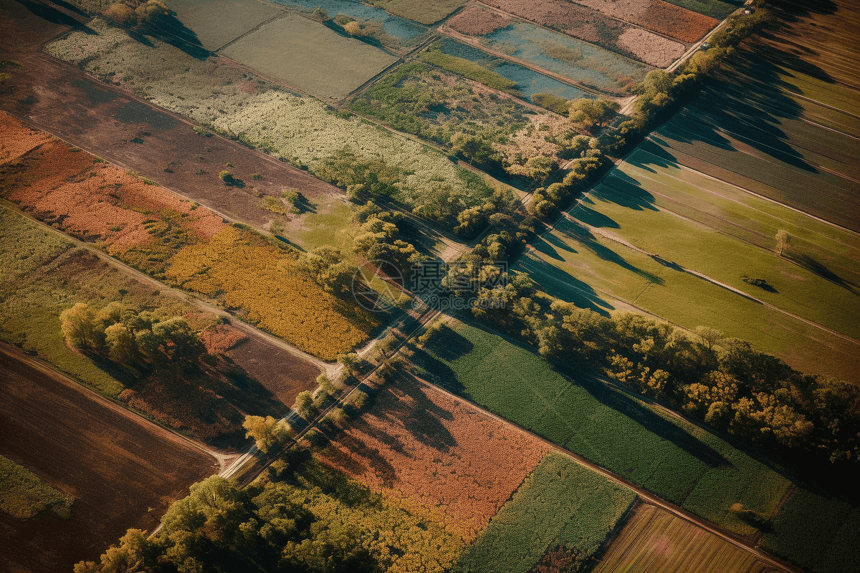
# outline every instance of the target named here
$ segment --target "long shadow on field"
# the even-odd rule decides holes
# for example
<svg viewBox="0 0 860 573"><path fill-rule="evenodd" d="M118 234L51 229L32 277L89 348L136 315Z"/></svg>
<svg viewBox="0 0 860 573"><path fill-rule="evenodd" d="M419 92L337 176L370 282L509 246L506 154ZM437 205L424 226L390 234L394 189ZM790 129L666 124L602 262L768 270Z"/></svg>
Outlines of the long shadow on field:
<svg viewBox="0 0 860 573"><path fill-rule="evenodd" d="M802 267L827 280L855 294L858 294L857 288L860 286L844 279L831 270L825 265L815 258L806 254L788 254L788 257Z"/></svg>
<svg viewBox="0 0 860 573"><path fill-rule="evenodd" d="M599 242L592 232L584 226L579 224L576 220L569 220L567 224L558 226L556 229L566 236L578 242L603 260L613 263L653 283L660 285L664 284L664 279L654 274L639 268L629 262L614 250Z"/></svg>
<svg viewBox="0 0 860 573"><path fill-rule="evenodd" d="M658 211L654 204L656 200L654 196L642 187L641 183L620 170L616 169L597 186L592 190L591 195L596 198L617 204L624 207L635 210L643 210ZM613 220L611 225L605 224L592 226L608 226L619 227ZM637 165L636 160L628 162L632 165ZM585 199L582 203L591 201Z"/></svg>
<svg viewBox="0 0 860 573"><path fill-rule="evenodd" d="M169 13L161 15L150 23L143 26L138 30L128 31L129 35L137 41L152 48L152 42L146 37L149 36L172 46L199 60L205 60L211 53L203 47L195 32L188 28L179 20L175 11L171 10Z"/></svg>
<svg viewBox="0 0 860 573"><path fill-rule="evenodd" d="M87 26L71 16L49 5L42 2L26 0L16 0L36 16L54 24L65 25L84 32L88 34L94 34L96 33ZM64 5L65 3L56 2L59 5ZM79 13L80 11L76 9L74 11Z"/></svg>
<svg viewBox="0 0 860 573"><path fill-rule="evenodd" d="M595 377L589 377L578 384L603 405L631 419L662 439L670 442L704 463L711 467L727 466L732 465L724 456L677 425L660 416L641 402L634 398L612 388L601 382ZM618 436L619 440L628 439L623 436Z"/></svg>
<svg viewBox="0 0 860 573"><path fill-rule="evenodd" d="M517 267L527 272L538 284L541 290L554 297L582 308L586 308L607 317L615 307L603 298L587 283L535 256L523 256L518 260ZM538 251L545 247L543 243L538 243Z"/></svg>

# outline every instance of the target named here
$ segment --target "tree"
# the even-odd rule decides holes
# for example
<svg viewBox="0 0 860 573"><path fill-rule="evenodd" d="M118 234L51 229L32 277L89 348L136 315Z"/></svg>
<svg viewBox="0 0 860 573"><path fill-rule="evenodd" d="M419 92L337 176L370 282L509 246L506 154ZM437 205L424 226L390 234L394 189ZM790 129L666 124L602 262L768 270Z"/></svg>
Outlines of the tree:
<svg viewBox="0 0 860 573"><path fill-rule="evenodd" d="M219 174L219 177L225 185L230 186L234 185L238 182L230 172L226 170L222 170Z"/></svg>
<svg viewBox="0 0 860 573"><path fill-rule="evenodd" d="M137 351L137 344L134 336L124 324L116 323L108 327L105 331L106 343L110 359L117 363L129 365L132 362Z"/></svg>
<svg viewBox="0 0 860 573"><path fill-rule="evenodd" d="M125 312L125 307L120 303L114 300L99 311L96 316L96 320L101 323L102 328L106 328L114 324L122 322Z"/></svg>
<svg viewBox="0 0 860 573"><path fill-rule="evenodd" d="M361 361L360 357L355 353L346 353L337 356L337 361L343 365L344 369L349 375L353 375Z"/></svg>
<svg viewBox="0 0 860 573"><path fill-rule="evenodd" d="M205 348L195 331L194 331L183 317L175 317L153 324L152 332L158 343L158 349L169 361L184 361L191 362L196 360L205 352Z"/></svg>
<svg viewBox="0 0 860 573"><path fill-rule="evenodd" d="M356 272L356 267L346 260L341 250L330 246L323 246L304 254L298 261L300 269L306 273L328 292L338 295L348 292L353 278Z"/></svg>
<svg viewBox="0 0 860 573"><path fill-rule="evenodd" d="M789 249L791 242L791 235L784 230L781 229L776 232L776 251L779 256L783 256L785 252Z"/></svg>
<svg viewBox="0 0 860 573"><path fill-rule="evenodd" d="M109 5L104 11L103 14L118 25L127 28L131 28L137 24L137 16L134 9L122 2L118 2Z"/></svg>
<svg viewBox="0 0 860 573"><path fill-rule="evenodd" d="M571 121L578 126L585 129L590 129L596 125L602 125L612 118L620 107L618 103L601 98L596 99L580 98L570 101L568 114Z"/></svg>
<svg viewBox="0 0 860 573"><path fill-rule="evenodd" d="M266 454L271 446L282 444L295 433L285 419L278 420L270 416L263 417L259 416L246 416L242 426L246 431L246 438L254 438L257 449Z"/></svg>
<svg viewBox="0 0 860 573"><path fill-rule="evenodd" d="M60 318L62 332L67 343L74 347L86 350L98 350L102 347L104 339L104 332L98 328L93 312L86 303L78 302L72 308L61 311Z"/></svg>
<svg viewBox="0 0 860 573"><path fill-rule="evenodd" d="M312 417L316 409L314 406L314 398L310 391L305 390L297 395L292 409L297 413L304 418Z"/></svg>
<svg viewBox="0 0 860 573"><path fill-rule="evenodd" d="M497 155L491 143L479 136L458 132L451 137L451 148L453 153L463 157L468 160L470 165L474 164L483 165L497 159Z"/></svg>

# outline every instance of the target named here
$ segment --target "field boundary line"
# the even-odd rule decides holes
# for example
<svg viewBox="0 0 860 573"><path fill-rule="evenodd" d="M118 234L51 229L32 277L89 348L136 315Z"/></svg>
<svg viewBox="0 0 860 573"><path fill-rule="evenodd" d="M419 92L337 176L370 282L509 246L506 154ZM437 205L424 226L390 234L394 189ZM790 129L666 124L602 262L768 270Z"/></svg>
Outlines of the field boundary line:
<svg viewBox="0 0 860 573"><path fill-rule="evenodd" d="M204 453L213 458L218 464L219 468L223 468L234 455L219 452L152 419L129 407L120 401L100 393L74 378L43 359L38 355L29 355L14 345L0 340L0 352L11 358L22 362L80 393L84 394L121 415L132 418L138 422L168 432L175 440Z"/></svg>
<svg viewBox="0 0 860 573"><path fill-rule="evenodd" d="M831 221L822 218L797 208L748 189L685 165L681 164L674 160L667 160L682 168L701 175L707 178L723 183L743 192L788 209L794 212L811 218L819 222L847 232L860 238L860 232L854 230ZM655 131L647 135L645 138L662 149L662 145L652 139L652 135L656 134L661 137L667 137Z"/></svg>
<svg viewBox="0 0 860 573"><path fill-rule="evenodd" d="M477 410L486 416L501 422L542 443L557 452L610 480L629 489L634 492L645 501L663 509L684 520L712 534L753 555L757 558L783 570L801 573L800 569L783 562L756 548L745 543L717 526L705 521L684 509L660 498L647 490L631 483L607 469L582 457L577 454L558 445L512 421L497 415L476 403L448 391L413 374L414 378L427 387L461 403Z"/></svg>
<svg viewBox="0 0 860 573"><path fill-rule="evenodd" d="M220 56L219 52L241 39L257 31L264 26L284 16L287 12L287 8L281 8L279 11L247 31L239 35L216 49L210 51L217 54ZM270 2L266 2L267 5Z"/></svg>

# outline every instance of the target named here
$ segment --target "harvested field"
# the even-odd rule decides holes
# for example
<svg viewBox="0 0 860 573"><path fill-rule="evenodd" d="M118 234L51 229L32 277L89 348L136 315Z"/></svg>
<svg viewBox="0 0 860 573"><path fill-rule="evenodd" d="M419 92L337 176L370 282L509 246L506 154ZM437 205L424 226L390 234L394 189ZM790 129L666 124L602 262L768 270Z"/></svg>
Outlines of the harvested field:
<svg viewBox="0 0 860 573"><path fill-rule="evenodd" d="M287 15L263 26L229 45L221 53L275 80L294 87L323 99L340 100L395 62L396 58L359 40L342 37L323 25L295 15Z"/></svg>
<svg viewBox="0 0 860 573"><path fill-rule="evenodd" d="M578 552L584 562L598 550L606 538L637 498L634 492L555 452L551 452L544 457L536 468L494 518L478 540L466 550L453 572L524 573L531 571L546 551L557 547Z"/></svg>
<svg viewBox="0 0 860 573"><path fill-rule="evenodd" d="M813 492L799 487L791 495L775 518L772 530L764 533L762 543L764 548L803 567L816 573L857 573L860 569L860 509L857 505Z"/></svg>
<svg viewBox="0 0 860 573"><path fill-rule="evenodd" d="M130 527L152 529L169 502L187 494L187 486L218 470L215 459L172 434L106 401L99 399L66 379L32 367L20 353L0 348L0 390L5 398L0 403L0 454L26 467L52 486L75 496L69 520L46 511L23 521L0 512L0 552L9 571L71 571L74 563L84 559L94 559Z"/></svg>
<svg viewBox="0 0 860 573"><path fill-rule="evenodd" d="M562 0L483 0L486 4L544 26L657 67L667 67L687 50L684 45L653 33L606 16L597 11ZM488 32L473 33L466 30L454 21L468 14L464 12L448 22L455 30L472 35L484 35ZM478 9L473 9L468 12L476 15L475 20L480 21L482 13L497 15Z"/></svg>
<svg viewBox="0 0 860 573"><path fill-rule="evenodd" d="M631 23L689 44L699 40L719 23L716 19L688 10L661 0L576 0L576 3L590 8L617 19Z"/></svg>
<svg viewBox="0 0 860 573"><path fill-rule="evenodd" d="M380 44L397 53L405 53L430 37L430 30L425 26L387 12L383 8L349 0L272 0L286 8L308 15L312 14L318 8L322 8L333 21L329 23L341 28L350 21L358 21L362 28L362 34L372 43ZM427 5L431 3L425 0L422 4Z"/></svg>
<svg viewBox="0 0 860 573"><path fill-rule="evenodd" d="M282 10L277 5L260 0L165 0L168 7L176 12L177 17L194 35L203 47L210 51L216 51L275 15Z"/></svg>
<svg viewBox="0 0 860 573"><path fill-rule="evenodd" d="M699 573L776 573L784 570L759 560L752 554L686 521L650 504L638 506L635 513L610 545L605 555L594 569L594 573L615 573L619 571L634 571L644 566L649 571L671 572L692 571Z"/></svg>
<svg viewBox="0 0 860 573"><path fill-rule="evenodd" d="M383 8L391 14L427 25L433 24L443 19L457 9L464 5L469 0L370 0L372 4Z"/></svg>
<svg viewBox="0 0 860 573"><path fill-rule="evenodd" d="M506 27L510 24L511 19L495 12L487 11L475 6L471 6L447 22L447 25L456 31L471 36L481 36L486 35L498 29Z"/></svg>
<svg viewBox="0 0 860 573"><path fill-rule="evenodd" d="M518 431L410 377L385 386L375 398L372 407L346 428L322 454L322 460L412 513L425 514L438 521L468 543L478 535L548 450L546 446Z"/></svg>
<svg viewBox="0 0 860 573"><path fill-rule="evenodd" d="M464 41L470 41L492 52L517 59L567 79L576 84L611 95L620 95L628 83L641 81L651 67L631 61L611 52L565 35L549 31L529 23L520 21L513 21L509 25L482 36L469 37L458 33L453 27L446 25L443 30L453 34ZM484 8L473 7L474 10L490 11Z"/></svg>
<svg viewBox="0 0 860 573"><path fill-rule="evenodd" d="M732 504L737 502L769 516L790 485L789 480L728 443L705 431L593 379L571 381L556 372L537 354L508 342L493 334L458 322L452 329L446 328L430 341L425 354L416 354L416 361L427 380L459 394L650 491L663 498L740 535L752 535L757 531L729 511Z"/></svg>
<svg viewBox="0 0 860 573"><path fill-rule="evenodd" d="M467 60L479 65L513 82L515 90L528 98L539 93L550 93L566 99L591 98L592 94L520 65L498 57L467 44L459 42L450 38L444 38L433 45L445 54Z"/></svg>
<svg viewBox="0 0 860 573"><path fill-rule="evenodd" d="M117 77L146 78L145 85L138 79L153 101L200 124L206 124L260 148L266 149L296 164L307 165L312 171L347 148L363 162L375 161L382 157L388 167L402 174L397 183L398 200L411 209L435 204L436 194L427 190L449 189L455 203L465 208L484 203L494 190L484 178L454 164L446 156L408 138L337 114L315 99L295 96L281 88L228 65L222 60L199 61L166 44L153 40L151 49L125 35L121 50L94 53L85 49L94 41L91 34L73 33L47 47L51 53L109 78ZM113 33L97 20L92 25L99 35ZM126 87L137 87L132 78ZM203 171L217 173L204 166Z"/></svg>

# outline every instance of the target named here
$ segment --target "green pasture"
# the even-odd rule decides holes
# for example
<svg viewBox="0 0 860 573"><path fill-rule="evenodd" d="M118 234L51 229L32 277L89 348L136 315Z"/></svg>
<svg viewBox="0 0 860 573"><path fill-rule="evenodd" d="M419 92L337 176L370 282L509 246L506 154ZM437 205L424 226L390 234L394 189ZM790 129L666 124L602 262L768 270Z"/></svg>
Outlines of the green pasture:
<svg viewBox="0 0 860 573"><path fill-rule="evenodd" d="M452 328L445 328L430 341L425 352L417 354L416 361L427 379L476 403L612 471L618 475L723 527L743 535L753 534L755 530L728 511L732 504L737 503L769 516L791 483L782 475L722 440L695 426L589 377L571 381L551 369L548 363L536 354L483 330L458 323Z"/></svg>
<svg viewBox="0 0 860 573"><path fill-rule="evenodd" d="M823 496L803 488L798 488L791 495L775 518L772 531L763 533L762 545L765 549L817 573L855 573L860 571L860 508L844 501Z"/></svg>
<svg viewBox="0 0 860 573"><path fill-rule="evenodd" d="M674 268L612 240L592 234L577 224L562 219L554 229L534 242L535 249L517 261L513 269L527 271L537 283L550 294L604 314L615 309L628 310L615 301L621 302L690 330L701 325L721 330L726 336L747 340L757 349L780 357L799 370L851 380L860 372L860 357L853 344L840 337L691 274ZM593 210L589 221L597 222L603 215ZM587 206L582 206L578 216L585 217Z"/></svg>
<svg viewBox="0 0 860 573"><path fill-rule="evenodd" d="M684 193L677 181L656 182L633 176L623 167L614 171L597 186L582 203L570 211L571 216L584 224L612 234L646 252L744 292L779 308L856 339L860 340L860 325L852 317L860 315L860 288L851 284L852 279L860 285L860 265L854 260L854 268L847 281L824 276L820 268L828 265L819 261L813 246L804 265L774 254L775 238L768 250L721 232L708 225L683 218L683 209L674 210L673 195ZM743 277L765 279L771 288L757 287L744 282Z"/></svg>
<svg viewBox="0 0 860 573"><path fill-rule="evenodd" d="M528 573L547 550L558 546L578 550L583 559L598 550L606 538L637 498L634 492L555 452L546 455L510 499L499 511L475 543L467 549L453 570L457 572Z"/></svg>

